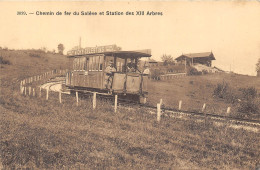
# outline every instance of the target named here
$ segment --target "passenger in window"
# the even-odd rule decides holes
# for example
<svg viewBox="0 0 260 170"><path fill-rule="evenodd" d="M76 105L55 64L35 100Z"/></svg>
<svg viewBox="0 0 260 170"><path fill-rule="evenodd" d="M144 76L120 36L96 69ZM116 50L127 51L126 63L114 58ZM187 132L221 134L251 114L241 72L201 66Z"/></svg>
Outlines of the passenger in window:
<svg viewBox="0 0 260 170"><path fill-rule="evenodd" d="M114 66L112 61L109 61L108 65L105 70L104 73L105 71L105 86L107 89L111 89L112 83L112 82L113 76L112 78L113 72L116 72L116 70Z"/></svg>
<svg viewBox="0 0 260 170"><path fill-rule="evenodd" d="M127 66L127 72L135 72L135 63L134 65L133 60L130 60L132 61L128 63Z"/></svg>
<svg viewBox="0 0 260 170"><path fill-rule="evenodd" d="M145 63L144 68L143 74L150 75L150 70L147 64L146 65Z"/></svg>

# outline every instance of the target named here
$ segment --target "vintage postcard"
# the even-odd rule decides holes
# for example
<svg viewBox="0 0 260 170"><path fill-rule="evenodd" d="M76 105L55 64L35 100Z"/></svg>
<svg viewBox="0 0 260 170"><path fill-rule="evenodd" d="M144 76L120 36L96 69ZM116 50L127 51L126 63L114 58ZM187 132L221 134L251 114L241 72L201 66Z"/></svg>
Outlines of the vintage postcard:
<svg viewBox="0 0 260 170"><path fill-rule="evenodd" d="M259 143L260 113L260 1L185 1L102 1L0 1L0 169L260 169Z"/></svg>

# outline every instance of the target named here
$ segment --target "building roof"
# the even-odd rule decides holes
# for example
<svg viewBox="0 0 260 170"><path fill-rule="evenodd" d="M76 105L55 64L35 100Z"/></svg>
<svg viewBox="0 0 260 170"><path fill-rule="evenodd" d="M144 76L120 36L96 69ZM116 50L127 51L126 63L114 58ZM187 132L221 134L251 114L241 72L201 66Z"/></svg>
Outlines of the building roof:
<svg viewBox="0 0 260 170"><path fill-rule="evenodd" d="M105 55L118 57L123 58L132 58L147 57L151 57L151 50L149 49L147 49L145 50L126 51L115 51L109 52L93 53L87 54L75 55L67 56L70 57L78 57L87 56L102 55L102 54Z"/></svg>
<svg viewBox="0 0 260 170"><path fill-rule="evenodd" d="M179 60L185 57L190 58L208 58L212 60L215 60L215 58L212 52L204 52L200 53L195 53L183 54L175 59L178 60Z"/></svg>

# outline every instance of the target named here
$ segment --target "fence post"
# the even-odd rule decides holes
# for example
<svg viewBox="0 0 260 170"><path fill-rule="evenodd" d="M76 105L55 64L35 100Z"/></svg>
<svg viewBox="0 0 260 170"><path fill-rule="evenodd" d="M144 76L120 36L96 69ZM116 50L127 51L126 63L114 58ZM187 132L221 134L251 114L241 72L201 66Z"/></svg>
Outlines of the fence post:
<svg viewBox="0 0 260 170"><path fill-rule="evenodd" d="M62 103L61 96L61 92L59 92L59 102Z"/></svg>
<svg viewBox="0 0 260 170"><path fill-rule="evenodd" d="M21 86L21 92L20 90L21 94L22 95L24 90L24 86Z"/></svg>
<svg viewBox="0 0 260 170"><path fill-rule="evenodd" d="M20 93L23 94L23 86L21 81L20 88Z"/></svg>
<svg viewBox="0 0 260 170"><path fill-rule="evenodd" d="M182 100L180 100L179 103L179 110L181 110L182 106Z"/></svg>
<svg viewBox="0 0 260 170"><path fill-rule="evenodd" d="M145 96L144 98L144 104L148 103L147 102L147 98Z"/></svg>
<svg viewBox="0 0 260 170"><path fill-rule="evenodd" d="M27 90L25 86L25 97L27 95L26 92L26 91Z"/></svg>
<svg viewBox="0 0 260 170"><path fill-rule="evenodd" d="M114 111L116 114L117 110L117 107L118 95L115 95L115 100Z"/></svg>
<svg viewBox="0 0 260 170"><path fill-rule="evenodd" d="M205 110L206 106L206 103L204 103L202 109L203 114L204 112L204 123L206 127L206 125L207 119Z"/></svg>
<svg viewBox="0 0 260 170"><path fill-rule="evenodd" d="M93 109L96 109L96 92L94 92L93 95Z"/></svg>
<svg viewBox="0 0 260 170"><path fill-rule="evenodd" d="M39 97L41 97L41 88L40 86L39 93Z"/></svg>
<svg viewBox="0 0 260 170"><path fill-rule="evenodd" d="M24 86L21 86L20 89L20 93L23 94Z"/></svg>
<svg viewBox="0 0 260 170"><path fill-rule="evenodd" d="M160 103L157 103L157 121L159 122L161 118L161 107Z"/></svg>
<svg viewBox="0 0 260 170"><path fill-rule="evenodd" d="M31 94L31 87L29 87L29 97Z"/></svg>
<svg viewBox="0 0 260 170"><path fill-rule="evenodd" d="M204 103L202 108L202 112L204 112L206 107L206 103Z"/></svg>
<svg viewBox="0 0 260 170"><path fill-rule="evenodd" d="M77 103L76 103L78 107L78 92L77 90L76 93L76 101Z"/></svg>
<svg viewBox="0 0 260 170"><path fill-rule="evenodd" d="M49 89L47 87L46 92L46 100L48 100L49 94Z"/></svg>
<svg viewBox="0 0 260 170"><path fill-rule="evenodd" d="M35 96L35 89L33 87L32 92L33 90L33 96Z"/></svg>
<svg viewBox="0 0 260 170"><path fill-rule="evenodd" d="M160 105L162 105L163 100L161 98L160 101Z"/></svg>
<svg viewBox="0 0 260 170"><path fill-rule="evenodd" d="M231 110L231 107L228 107L227 110L227 114L229 114Z"/></svg>

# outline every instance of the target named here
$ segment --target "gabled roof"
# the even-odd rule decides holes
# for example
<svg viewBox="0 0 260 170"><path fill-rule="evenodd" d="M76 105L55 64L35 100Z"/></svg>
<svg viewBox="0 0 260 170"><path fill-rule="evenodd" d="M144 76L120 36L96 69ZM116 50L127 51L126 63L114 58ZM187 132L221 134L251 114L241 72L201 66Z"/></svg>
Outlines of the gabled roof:
<svg viewBox="0 0 260 170"><path fill-rule="evenodd" d="M215 60L215 58L212 52L204 52L200 53L195 53L183 54L175 59L178 60L184 57L191 58L208 58L212 60Z"/></svg>

